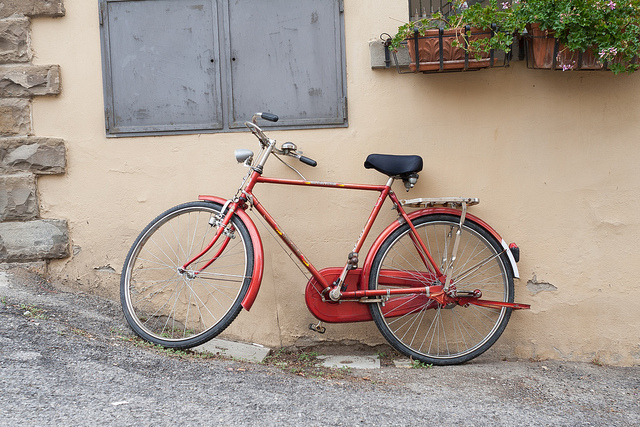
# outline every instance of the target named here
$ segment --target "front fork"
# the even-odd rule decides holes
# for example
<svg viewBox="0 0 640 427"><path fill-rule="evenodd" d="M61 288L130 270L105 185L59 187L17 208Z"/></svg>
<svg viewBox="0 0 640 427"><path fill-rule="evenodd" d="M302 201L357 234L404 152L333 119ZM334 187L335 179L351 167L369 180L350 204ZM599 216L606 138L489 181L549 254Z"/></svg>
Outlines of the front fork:
<svg viewBox="0 0 640 427"><path fill-rule="evenodd" d="M226 248L231 239L235 239L235 229L230 222L233 215L237 207L238 202L229 199L224 205L220 212L216 215L211 217L209 221L210 226L217 226L216 233L206 248L197 255L178 268L179 274L186 274L195 277L219 258ZM222 235L225 237L216 253L207 263L196 271L189 271L188 267L207 253L218 241Z"/></svg>

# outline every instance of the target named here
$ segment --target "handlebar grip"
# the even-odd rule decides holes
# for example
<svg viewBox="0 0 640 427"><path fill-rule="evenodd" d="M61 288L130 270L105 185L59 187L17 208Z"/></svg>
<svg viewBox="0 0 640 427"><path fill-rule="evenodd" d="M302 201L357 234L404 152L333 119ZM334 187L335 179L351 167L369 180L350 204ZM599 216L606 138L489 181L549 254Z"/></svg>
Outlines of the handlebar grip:
<svg viewBox="0 0 640 427"><path fill-rule="evenodd" d="M260 113L260 117L265 120L273 122L277 122L279 119L280 118L276 115L271 113Z"/></svg>
<svg viewBox="0 0 640 427"><path fill-rule="evenodd" d="M315 167L317 166L317 162L314 160L310 158L304 156L300 156L299 159L302 162L310 166Z"/></svg>

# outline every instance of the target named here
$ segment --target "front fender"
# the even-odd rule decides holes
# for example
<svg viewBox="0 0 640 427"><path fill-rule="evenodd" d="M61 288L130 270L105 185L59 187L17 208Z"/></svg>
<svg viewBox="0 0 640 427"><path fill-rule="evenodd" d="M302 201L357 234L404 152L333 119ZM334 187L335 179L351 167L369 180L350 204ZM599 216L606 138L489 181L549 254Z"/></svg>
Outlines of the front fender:
<svg viewBox="0 0 640 427"><path fill-rule="evenodd" d="M364 290L368 288L369 276L373 261L375 255L386 238L404 223L400 221L396 220L386 228L375 240L366 256L363 267L363 277L360 283ZM465 221L470 221L485 229L497 240L505 250L513 271L515 278L519 278L519 273L515 259L507 244L501 236L489 225L481 219L467 212ZM443 207L424 208L423 209L409 213L408 216L411 220L424 215L437 214L447 214L457 216L461 216L461 211L456 209Z"/></svg>
<svg viewBox="0 0 640 427"><path fill-rule="evenodd" d="M254 254L254 263L251 281L247 292L241 304L243 308L249 311L257 295L262 281L264 265L264 255L262 243L258 230L253 221L243 209L239 209L234 213L241 219L248 229L253 247ZM199 200L211 201L223 205L227 202L227 200L216 196L200 195Z"/></svg>

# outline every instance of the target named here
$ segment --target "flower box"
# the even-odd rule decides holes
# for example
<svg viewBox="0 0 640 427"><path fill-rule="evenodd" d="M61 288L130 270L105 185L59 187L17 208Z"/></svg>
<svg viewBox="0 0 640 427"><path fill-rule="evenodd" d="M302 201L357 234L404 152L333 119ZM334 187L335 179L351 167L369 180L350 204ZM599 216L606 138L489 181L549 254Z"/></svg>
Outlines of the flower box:
<svg viewBox="0 0 640 427"><path fill-rule="evenodd" d="M591 48L584 51L571 51L567 49L565 45L559 42L554 36L552 31L542 30L539 24L532 24L527 26L527 35L525 38L526 43L527 63L528 68L538 69L575 70L606 70L606 63L599 62L596 55Z"/></svg>
<svg viewBox="0 0 640 427"><path fill-rule="evenodd" d="M527 26L527 34L525 38L526 48L526 58L528 68L539 69L566 70L592 70L603 71L609 69L609 62L600 60L601 55L595 46L582 51L576 50L568 50L565 45L561 43L554 36L553 31L541 30L539 24L532 24ZM617 64L623 63L619 55L614 56L614 62ZM638 59L636 56L630 64L638 63Z"/></svg>
<svg viewBox="0 0 640 427"><path fill-rule="evenodd" d="M464 28L444 29L428 29L423 36L415 30L414 36L406 40L411 62L409 66L412 72L427 72L460 71L492 67L494 63L494 54L493 50L475 55L464 48L469 45L469 41L479 40L492 37L493 32L491 29L481 30L468 26Z"/></svg>

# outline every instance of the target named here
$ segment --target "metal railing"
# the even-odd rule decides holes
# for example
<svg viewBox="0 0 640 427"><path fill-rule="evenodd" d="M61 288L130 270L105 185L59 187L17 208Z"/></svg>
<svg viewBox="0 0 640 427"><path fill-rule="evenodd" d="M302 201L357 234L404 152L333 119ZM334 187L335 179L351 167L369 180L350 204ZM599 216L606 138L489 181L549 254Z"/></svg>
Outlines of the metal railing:
<svg viewBox="0 0 640 427"><path fill-rule="evenodd" d="M446 17L447 17L455 13L454 5L452 1L438 0L409 0L409 8L410 20L412 21L430 17L437 12L441 12ZM467 0L467 4L470 5L483 1L484 0Z"/></svg>

